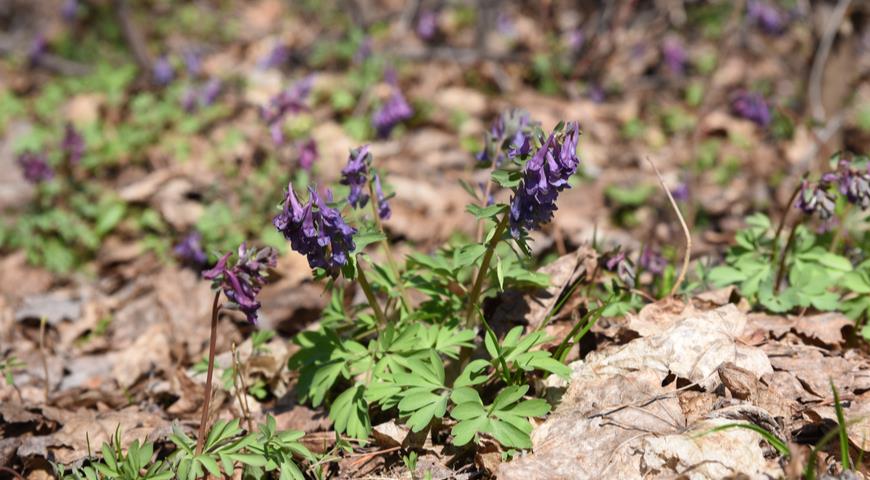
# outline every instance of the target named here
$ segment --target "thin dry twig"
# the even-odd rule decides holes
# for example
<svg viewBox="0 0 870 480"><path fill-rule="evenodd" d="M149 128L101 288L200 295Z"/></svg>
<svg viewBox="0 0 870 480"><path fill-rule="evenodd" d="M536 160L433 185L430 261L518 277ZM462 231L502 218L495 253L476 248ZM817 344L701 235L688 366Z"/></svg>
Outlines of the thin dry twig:
<svg viewBox="0 0 870 480"><path fill-rule="evenodd" d="M811 69L808 94L812 111L813 118L818 121L823 121L826 116L822 99L822 89L821 85L825 66L835 39L838 28L842 21L851 3L851 0L839 0L829 19L815 55Z"/></svg>
<svg viewBox="0 0 870 480"><path fill-rule="evenodd" d="M40 321L39 347L44 376L44 389L45 403L48 404L50 397L50 387L47 357L45 350L45 331L47 319L43 316Z"/></svg>
<svg viewBox="0 0 870 480"><path fill-rule="evenodd" d="M236 392L237 399L245 421L247 423L249 432L253 432L253 423L246 397L247 387L244 380L244 376L235 341L231 346L231 350L235 373L233 381Z"/></svg>
<svg viewBox="0 0 870 480"><path fill-rule="evenodd" d="M673 209L677 216L684 233L686 244L682 266L679 274L669 293L669 297L673 297L680 286L683 282L687 273L691 256L692 246L691 234L684 218L679 208L670 191L666 186L663 177L655 164L648 155L647 160L652 167L657 177L662 188L665 192Z"/></svg>

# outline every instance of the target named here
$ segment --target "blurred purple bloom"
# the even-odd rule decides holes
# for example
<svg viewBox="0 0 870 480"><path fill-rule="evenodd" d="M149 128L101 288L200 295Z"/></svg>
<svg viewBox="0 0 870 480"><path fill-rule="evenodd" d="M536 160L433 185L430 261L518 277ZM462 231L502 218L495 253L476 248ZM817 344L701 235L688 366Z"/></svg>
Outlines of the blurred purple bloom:
<svg viewBox="0 0 870 480"><path fill-rule="evenodd" d="M273 218L273 224L291 244L294 250L306 256L311 268L322 268L333 277L337 276L341 268L346 265L350 254L356 248L352 237L357 231L346 223L338 210L327 206L314 189L309 186L309 199L307 204L302 206L290 184L287 191L282 212ZM327 191L328 200L332 201L331 192Z"/></svg>
<svg viewBox="0 0 870 480"><path fill-rule="evenodd" d="M387 199L383 191L379 175L375 174L373 179L374 183L375 194L378 202L378 216L383 220L388 220L391 216L391 209Z"/></svg>
<svg viewBox="0 0 870 480"><path fill-rule="evenodd" d="M622 251L618 251L609 255L605 258L604 265L608 271L615 272L620 279L630 288L634 288L636 274L630 260L627 257L626 252Z"/></svg>
<svg viewBox="0 0 870 480"><path fill-rule="evenodd" d="M838 168L835 175L839 191L845 197L848 202L858 206L863 210L870 207L870 174L867 170L863 171L853 168L851 162L842 158L838 163Z"/></svg>
<svg viewBox="0 0 870 480"><path fill-rule="evenodd" d="M185 64L187 72L190 76L196 76L200 74L202 70L202 64L201 59L198 53L192 49L185 51L184 56Z"/></svg>
<svg viewBox="0 0 870 480"><path fill-rule="evenodd" d="M481 190L481 194L486 196L486 206L490 206L494 204L494 197L491 192L487 190L487 184L479 181L478 186Z"/></svg>
<svg viewBox="0 0 870 480"><path fill-rule="evenodd" d="M689 200L689 189L687 184L684 182L679 184L671 190L671 195L673 196L674 200L684 202Z"/></svg>
<svg viewBox="0 0 870 480"><path fill-rule="evenodd" d="M586 39L585 33L581 29L577 28L569 32L567 38L567 42L569 49L573 52L578 52L585 45Z"/></svg>
<svg viewBox="0 0 870 480"><path fill-rule="evenodd" d="M47 162L46 157L40 153L35 153L27 151L19 155L17 161L26 180L34 185L52 179L54 175L54 170Z"/></svg>
<svg viewBox="0 0 870 480"><path fill-rule="evenodd" d="M295 114L308 109L306 101L313 84L313 77L309 75L298 81L291 87L280 93L271 99L268 105L261 108L261 116L269 127L274 142L279 145L283 143L282 123L288 114Z"/></svg>
<svg viewBox="0 0 870 480"><path fill-rule="evenodd" d="M484 136L484 147L476 156L480 166L486 166L493 164L498 168L508 156L514 157L518 155L527 155L531 148L531 138L538 124L531 120L528 113L519 109L512 109L501 114L493 123L490 129Z"/></svg>
<svg viewBox="0 0 870 480"><path fill-rule="evenodd" d="M741 90L733 95L731 106L733 112L737 115L743 118L751 121L762 127L766 127L771 122L771 113L767 104L763 96L757 93Z"/></svg>
<svg viewBox="0 0 870 480"><path fill-rule="evenodd" d="M200 93L200 103L202 107L211 106L221 93L222 87L222 82L217 78L210 78L203 87Z"/></svg>
<svg viewBox="0 0 870 480"><path fill-rule="evenodd" d="M765 34L772 35L778 35L784 32L786 28L788 20L785 14L779 10L776 6L768 2L760 0L750 0L747 7L747 16L749 20L757 25Z"/></svg>
<svg viewBox="0 0 870 480"><path fill-rule="evenodd" d="M420 13L416 27L416 33L423 41L429 41L433 39L437 32L438 26L437 22L438 18L437 13L431 10L425 10Z"/></svg>
<svg viewBox="0 0 870 480"><path fill-rule="evenodd" d="M600 85L594 84L587 87L587 95L592 102L596 103L600 103L604 102L606 98L606 94L603 88L602 89Z"/></svg>
<svg viewBox="0 0 870 480"><path fill-rule="evenodd" d="M258 68L263 69L278 68L287 63L289 56L289 49L283 44L276 44L267 55L264 56L258 63Z"/></svg>
<svg viewBox="0 0 870 480"><path fill-rule="evenodd" d="M182 107L185 111L189 113L195 111L197 108L197 93L195 88L191 86L188 86L182 95L180 102Z"/></svg>
<svg viewBox="0 0 870 480"><path fill-rule="evenodd" d="M61 8L61 14L64 20L70 22L76 20L78 12L79 6L78 0L65 0Z"/></svg>
<svg viewBox="0 0 870 480"><path fill-rule="evenodd" d="M561 132L553 132L524 167L523 177L511 201L510 208L510 231L513 238L518 238L526 231L536 229L542 224L550 221L555 210L558 193L569 186L568 178L575 173L579 164L576 149L579 138L579 125L570 121Z"/></svg>
<svg viewBox="0 0 870 480"><path fill-rule="evenodd" d="M679 75L684 74L688 57L685 47L680 39L675 36L667 36L663 42L662 47L662 53L665 64L672 74Z"/></svg>
<svg viewBox="0 0 870 480"><path fill-rule="evenodd" d="M84 138L79 134L71 123L66 123L64 135L61 144L61 148L67 161L70 166L77 166L85 152L85 145Z"/></svg>
<svg viewBox="0 0 870 480"><path fill-rule="evenodd" d="M317 143L312 139L310 138L296 145L299 152L299 164L302 169L310 171L315 161L317 160L318 156Z"/></svg>
<svg viewBox="0 0 870 480"><path fill-rule="evenodd" d="M28 52L28 62L31 67L38 65L40 63L42 56L47 52L47 42L43 34L39 33L34 39Z"/></svg>
<svg viewBox="0 0 870 480"><path fill-rule="evenodd" d="M814 185L805 180L803 180L801 189L798 196L796 207L803 211L807 215L817 214L821 220L826 220L833 217L835 208L835 197L829 192L830 183L824 179Z"/></svg>
<svg viewBox="0 0 870 480"><path fill-rule="evenodd" d="M174 77L174 69L166 56L162 56L157 58L152 67L153 71L152 72L154 81L159 85L164 86L170 84Z"/></svg>
<svg viewBox="0 0 870 480"><path fill-rule="evenodd" d="M227 298L231 303L227 306L244 312L249 322L257 323L257 313L261 305L256 298L264 284L269 268L275 267L277 260L276 251L270 247L266 247L259 250L252 248L248 250L243 242L238 248L238 258L235 264L231 267L227 265L231 252L224 255L213 268L202 273L203 278L212 281L214 289L222 289Z"/></svg>
<svg viewBox="0 0 870 480"><path fill-rule="evenodd" d="M658 250L647 245L642 250L638 263L643 270L648 271L655 275L660 275L668 265L667 261Z"/></svg>
<svg viewBox="0 0 870 480"><path fill-rule="evenodd" d="M206 254L203 250L201 244L201 234L193 230L180 241L173 249L175 256L183 262L197 268L204 268L208 260Z"/></svg>
<svg viewBox="0 0 870 480"><path fill-rule="evenodd" d="M394 85L392 94L388 100L376 111L372 114L372 123L379 137L384 138L388 137L393 128L398 124L413 117L413 110L406 100L398 86Z"/></svg>
<svg viewBox="0 0 870 480"><path fill-rule="evenodd" d="M368 170L368 165L371 160L371 155L367 144L351 151L347 164L342 171L342 176L340 183L350 187L350 191L347 197L348 203L355 208L361 208L365 206L369 200L369 196L366 190L366 186Z"/></svg>
<svg viewBox="0 0 870 480"><path fill-rule="evenodd" d="M373 44L372 40L369 36L365 36L360 42L359 46L354 54L353 59L354 63L363 63L372 55L373 51Z"/></svg>
<svg viewBox="0 0 870 480"><path fill-rule="evenodd" d="M497 15L496 22L496 30L500 33L505 36L511 37L515 35L515 29L513 20L510 14L502 11Z"/></svg>

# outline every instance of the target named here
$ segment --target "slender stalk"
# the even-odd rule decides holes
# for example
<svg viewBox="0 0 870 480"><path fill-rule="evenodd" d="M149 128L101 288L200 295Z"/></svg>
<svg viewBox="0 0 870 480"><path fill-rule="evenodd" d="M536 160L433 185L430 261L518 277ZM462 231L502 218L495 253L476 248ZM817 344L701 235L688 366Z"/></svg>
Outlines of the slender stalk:
<svg viewBox="0 0 870 480"><path fill-rule="evenodd" d="M44 315L40 320L40 334L39 345L41 361L44 375L44 389L45 403L48 404L50 399L50 386L48 366L44 339L47 319Z"/></svg>
<svg viewBox="0 0 870 480"><path fill-rule="evenodd" d="M208 365L203 406L201 420L196 444L195 455L201 455L206 435L209 413L209 406L212 393L212 385L216 344L218 318L218 314L220 309L220 289L215 294L213 305L211 323Z"/></svg>
<svg viewBox="0 0 870 480"><path fill-rule="evenodd" d="M410 313L411 304L400 275L399 270L394 258L389 242L389 238L384 238L381 243L385 252L388 265L396 279L402 303L406 311ZM379 231L385 233L379 214L379 200L375 194L371 181L368 186L374 220Z"/></svg>
<svg viewBox="0 0 870 480"><path fill-rule="evenodd" d="M774 293L778 293L780 289L780 285L784 275L785 271L786 258L795 238L797 229L800 224L800 221L793 226L787 239L786 244L781 254L777 271L774 287Z"/></svg>
<svg viewBox="0 0 870 480"><path fill-rule="evenodd" d="M374 295L373 290L365 275L362 265L358 263L357 268L357 279L374 313L379 325L384 326L387 324L386 318Z"/></svg>
<svg viewBox="0 0 870 480"><path fill-rule="evenodd" d="M235 374L233 380L236 393L240 408L248 426L248 431L251 432L254 430L251 416L246 397L247 391L247 387L244 380L244 374L237 349L234 341L231 348L235 370Z"/></svg>
<svg viewBox="0 0 870 480"><path fill-rule="evenodd" d="M494 233L488 244L469 297L465 314L467 325L472 325L475 315L476 305L482 289L484 279L488 273L489 265L501 236L507 227L509 218L509 212L505 212L501 220L497 225Z"/></svg>
<svg viewBox="0 0 870 480"><path fill-rule="evenodd" d="M783 230L790 210L794 202L802 188L802 182L797 185L797 186L791 195L787 203L781 219L775 232L773 240L771 257L769 261L774 262L778 253L778 241Z"/></svg>
<svg viewBox="0 0 870 480"><path fill-rule="evenodd" d="M829 247L829 252L834 252L839 248L839 244L846 232L846 222L850 213L851 213L854 204L848 203L845 208L841 216L842 220L838 226L835 232Z"/></svg>

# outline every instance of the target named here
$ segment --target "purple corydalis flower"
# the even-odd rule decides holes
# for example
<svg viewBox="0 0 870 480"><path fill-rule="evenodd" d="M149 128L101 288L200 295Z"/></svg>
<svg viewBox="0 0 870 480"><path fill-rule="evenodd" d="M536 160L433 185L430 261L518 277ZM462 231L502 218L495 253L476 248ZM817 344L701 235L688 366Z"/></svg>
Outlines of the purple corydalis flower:
<svg viewBox="0 0 870 480"><path fill-rule="evenodd" d="M371 160L371 155L367 144L351 151L347 164L342 171L342 176L340 183L350 187L350 191L347 198L349 204L356 208L364 207L368 201L369 197L365 190L366 186L368 170L368 165Z"/></svg>
<svg viewBox="0 0 870 480"><path fill-rule="evenodd" d="M569 32L567 38L567 43L570 50L574 52L577 52L582 49L585 44L586 40L585 34L583 30L579 29L574 29Z"/></svg>
<svg viewBox="0 0 870 480"><path fill-rule="evenodd" d="M731 108L735 114L743 118L751 121L762 127L766 127L771 122L771 113L767 104L763 96L757 93L741 90L734 94L732 98Z"/></svg>
<svg viewBox="0 0 870 480"><path fill-rule="evenodd" d="M689 200L689 189L687 184L684 182L679 184L671 190L671 194L674 200L683 202Z"/></svg>
<svg viewBox="0 0 870 480"><path fill-rule="evenodd" d="M192 76L196 76L200 74L202 70L202 64L201 59L199 55L195 50L189 50L184 53L185 66L188 74Z"/></svg>
<svg viewBox="0 0 870 480"><path fill-rule="evenodd" d="M39 33L34 39L28 52L28 61L31 67L38 65L45 54L48 46L44 34Z"/></svg>
<svg viewBox="0 0 870 480"><path fill-rule="evenodd" d="M677 36L669 36L663 41L662 48L662 54L665 64L671 72L676 75L682 75L685 71L688 55L682 42Z"/></svg>
<svg viewBox="0 0 870 480"><path fill-rule="evenodd" d="M318 151L316 142L310 138L296 145L299 152L299 166L305 170L310 171L318 157Z"/></svg>
<svg viewBox="0 0 870 480"><path fill-rule="evenodd" d="M616 273L619 278L630 288L634 288L636 274L633 266L624 251L618 251L607 256L604 261L604 266L606 270Z"/></svg>
<svg viewBox="0 0 870 480"><path fill-rule="evenodd" d="M69 165L72 166L77 165L80 161L84 154L85 148L84 138L79 134L71 123L67 123L65 127L64 137L62 138L61 148Z"/></svg>
<svg viewBox="0 0 870 480"><path fill-rule="evenodd" d="M858 206L863 210L870 207L870 171L866 170L862 171L853 167L851 162L845 159L840 159L836 173L827 174L831 183L836 182L840 193L845 196L846 200L850 203Z"/></svg>
<svg viewBox="0 0 870 480"><path fill-rule="evenodd" d="M660 275L667 266L668 262L661 254L658 250L647 245L643 248L638 261L639 265L642 269L650 272L655 275Z"/></svg>
<svg viewBox="0 0 870 480"><path fill-rule="evenodd" d="M258 67L263 70L271 68L278 68L287 63L289 56L289 50L285 44L276 44L267 55L264 56L258 63Z"/></svg>
<svg viewBox="0 0 870 480"><path fill-rule="evenodd" d="M273 225L290 242L293 249L306 257L311 268L323 268L329 275L336 277L343 266L347 264L349 256L356 247L352 237L357 231L345 222L338 210L327 205L313 188L309 187L309 201L303 206L299 201L291 185L288 186L282 211L273 218ZM327 191L327 197L331 202L331 192Z"/></svg>
<svg viewBox="0 0 870 480"><path fill-rule="evenodd" d="M579 127L577 123L571 122L564 126L563 131L553 132L524 167L522 179L515 192L510 204L510 231L513 238L518 238L525 232L539 228L542 224L550 221L555 210L558 193L569 186L568 178L575 173L579 164L576 149L579 138Z"/></svg>
<svg viewBox="0 0 870 480"><path fill-rule="evenodd" d="M782 12L774 5L765 1L757 0L750 0L747 6L747 16L749 20L757 25L765 34L772 35L779 35L785 31L787 23L786 15Z"/></svg>
<svg viewBox="0 0 870 480"><path fill-rule="evenodd" d="M283 143L282 123L288 114L295 114L308 109L306 102L308 96L313 86L313 77L307 76L298 81L291 87L272 98L267 106L262 107L261 112L261 116L268 125L274 142L279 145Z"/></svg>
<svg viewBox="0 0 870 480"><path fill-rule="evenodd" d="M387 199L383 191L379 175L375 174L373 179L374 183L374 189L378 204L378 216L383 220L388 220L391 216L391 209Z"/></svg>
<svg viewBox="0 0 870 480"><path fill-rule="evenodd" d="M362 63L366 61L372 55L373 51L373 43L371 37L365 36L361 41L353 57L353 61L356 63Z"/></svg>
<svg viewBox="0 0 870 480"><path fill-rule="evenodd" d="M379 137L384 138L388 137L393 128L398 124L413 117L413 110L406 100L398 86L394 84L392 93L388 100L376 111L372 114L372 123Z"/></svg>
<svg viewBox="0 0 870 480"><path fill-rule="evenodd" d="M797 200L796 207L808 215L817 214L821 220L827 220L833 217L835 209L835 199L829 190L830 185L829 178L821 181L814 185L805 180L802 181L802 185Z"/></svg>
<svg viewBox="0 0 870 480"><path fill-rule="evenodd" d="M222 82L216 78L210 78L203 87L200 93L200 103L203 107L212 105L220 94L222 89Z"/></svg>
<svg viewBox="0 0 870 480"><path fill-rule="evenodd" d="M437 13L431 10L425 10L420 13L416 27L416 33L423 41L429 41L433 39L437 32L438 26L437 22L438 18Z"/></svg>
<svg viewBox="0 0 870 480"><path fill-rule="evenodd" d="M508 156L512 157L528 154L531 148L531 136L538 124L530 119L529 114L522 110L515 109L502 113L493 123L489 131L485 133L484 142L484 148L475 156L481 166L487 166L492 163L499 167Z"/></svg>
<svg viewBox="0 0 870 480"><path fill-rule="evenodd" d="M68 22L72 22L76 19L78 12L79 4L78 0L65 0L62 6L61 10L61 14L64 20Z"/></svg>
<svg viewBox="0 0 870 480"><path fill-rule="evenodd" d="M275 266L277 262L277 255L275 250L270 247L266 247L259 250L246 248L246 244L242 243L238 249L238 259L232 267L228 267L228 262L231 252L222 256L215 266L202 274L203 278L211 280L215 289L221 289L227 298L231 302L228 307L237 309L243 312L250 323L257 323L258 311L261 305L256 298L264 284L269 269Z"/></svg>
<svg viewBox="0 0 870 480"><path fill-rule="evenodd" d="M162 56L157 58L152 67L152 73L154 81L159 85L162 86L168 85L174 79L174 68L166 56Z"/></svg>
<svg viewBox="0 0 870 480"><path fill-rule="evenodd" d="M194 231L184 237L173 249L175 256L183 262L200 269L206 265L208 259L206 254L203 250L201 244L201 233Z"/></svg>
<svg viewBox="0 0 870 480"><path fill-rule="evenodd" d="M603 103L606 99L606 93L600 85L594 84L589 86L587 90L587 95L590 100L595 103Z"/></svg>
<svg viewBox="0 0 870 480"><path fill-rule="evenodd" d="M19 155L17 161L22 171L23 175L27 181L33 184L38 184L53 178L54 174L53 168L48 164L45 156L40 153L35 153L27 151Z"/></svg>

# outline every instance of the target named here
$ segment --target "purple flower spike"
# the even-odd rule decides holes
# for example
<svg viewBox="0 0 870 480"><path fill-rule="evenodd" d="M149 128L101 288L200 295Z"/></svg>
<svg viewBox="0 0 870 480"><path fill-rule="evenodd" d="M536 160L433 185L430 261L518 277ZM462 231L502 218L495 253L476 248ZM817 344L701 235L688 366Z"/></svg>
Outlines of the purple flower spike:
<svg viewBox="0 0 870 480"><path fill-rule="evenodd" d="M829 191L830 184L824 179L817 184L813 185L806 180L803 180L801 189L797 199L796 208L798 208L808 215L817 214L821 220L827 220L833 217L835 208L835 198Z"/></svg>
<svg viewBox="0 0 870 480"><path fill-rule="evenodd" d="M201 244L201 236L199 232L193 231L187 235L174 247L173 252L177 258L183 262L196 268L204 268L207 262L207 255L203 250Z"/></svg>
<svg viewBox="0 0 870 480"><path fill-rule="evenodd" d="M771 113L768 106L763 97L759 94L740 90L733 95L731 107L733 112L737 115L743 118L751 121L762 127L766 127L771 122Z"/></svg>
<svg viewBox="0 0 870 480"><path fill-rule="evenodd" d="M372 116L372 122L380 138L387 138L394 127L398 124L413 117L413 110L404 97L397 85L394 85L393 92L390 97Z"/></svg>
<svg viewBox="0 0 870 480"><path fill-rule="evenodd" d="M531 138L538 124L530 120L528 113L517 108L503 113L493 122L489 132L485 132L484 147L476 156L480 166L487 166L494 162L496 167L500 166L507 157L514 157L528 154L531 148Z"/></svg>
<svg viewBox="0 0 870 480"><path fill-rule="evenodd" d="M429 41L433 39L437 33L438 27L438 14L431 10L426 10L421 12L417 21L416 30L417 35L424 41Z"/></svg>
<svg viewBox="0 0 870 480"><path fill-rule="evenodd" d="M258 311L261 305L256 298L265 283L269 268L273 268L277 262L277 255L275 250L269 247L258 250L253 248L248 249L243 242L238 249L238 259L232 267L228 267L228 263L231 253L225 254L212 269L203 272L203 278L212 281L214 288L222 290L230 303L227 307L237 309L243 312L250 323L257 323Z"/></svg>
<svg viewBox="0 0 870 480"><path fill-rule="evenodd" d="M572 122L565 125L564 131L551 133L549 137L525 165L522 179L515 192L510 205L510 231L513 238L518 238L527 231L536 229L551 220L556 207L558 193L568 187L568 178L576 172L579 162L576 152L576 147L579 140L579 127L577 123Z"/></svg>
<svg viewBox="0 0 870 480"><path fill-rule="evenodd" d="M853 168L851 162L845 159L841 159L838 163L838 168L836 173L826 174L834 178L828 180L832 183L837 181L839 191L846 199L850 203L858 206L863 210L870 207L870 173L866 170L863 171Z"/></svg>
<svg viewBox="0 0 870 480"><path fill-rule="evenodd" d="M367 179L368 168L371 158L368 145L365 145L351 151L346 167L342 171L342 177L339 183L350 186L350 192L347 198L349 204L356 208L361 208L365 206L370 196L365 192Z"/></svg>
<svg viewBox="0 0 870 480"><path fill-rule="evenodd" d="M152 67L152 73L154 81L159 85L162 86L168 85L174 79L174 71L173 67L166 56L160 56L154 63Z"/></svg>
<svg viewBox="0 0 870 480"><path fill-rule="evenodd" d="M318 151L316 142L310 138L309 139L298 144L297 148L299 152L299 166L305 170L310 171L318 157Z"/></svg>
<svg viewBox="0 0 870 480"><path fill-rule="evenodd" d="M84 138L79 134L71 123L67 123L65 127L65 133L61 144L61 148L69 165L72 166L78 165L84 154L85 148Z"/></svg>
<svg viewBox="0 0 870 480"><path fill-rule="evenodd" d="M273 224L291 244L292 249L307 257L310 268L323 268L329 275L336 277L343 266L347 264L350 255L356 247L352 238L357 231L346 223L337 209L328 206L313 188L309 188L309 199L305 207L300 203L290 184L286 194L282 212L273 218ZM327 197L331 202L331 192L327 191Z"/></svg>
<svg viewBox="0 0 870 480"><path fill-rule="evenodd" d="M786 15L781 12L776 6L761 0L750 0L747 6L747 16L749 20L757 25L765 34L774 36L782 34L785 30L788 22Z"/></svg>
<svg viewBox="0 0 870 480"><path fill-rule="evenodd" d="M273 141L279 145L283 143L282 123L288 114L295 114L307 110L308 108L306 101L313 84L313 77L307 76L297 82L290 88L280 93L271 99L268 105L261 108L261 115L264 121L268 124Z"/></svg>
<svg viewBox="0 0 870 480"><path fill-rule="evenodd" d="M375 174L373 179L375 192L378 203L378 216L383 220L388 220L391 216L391 209L387 199L383 191L379 175Z"/></svg>
<svg viewBox="0 0 870 480"><path fill-rule="evenodd" d="M649 246L645 246L642 251L638 262L642 269L650 272L655 275L659 275L664 271L668 264L667 260L663 257L659 251Z"/></svg>
<svg viewBox="0 0 870 480"><path fill-rule="evenodd" d="M54 170L47 162L46 158L43 154L30 152L20 154L17 161L22 170L24 176L27 181L33 184L38 184L53 178L54 174Z"/></svg>
<svg viewBox="0 0 870 480"><path fill-rule="evenodd" d="M686 64L688 60L688 54L681 40L674 36L668 36L664 41L662 45L662 54L665 64L673 75L681 75L685 73Z"/></svg>

